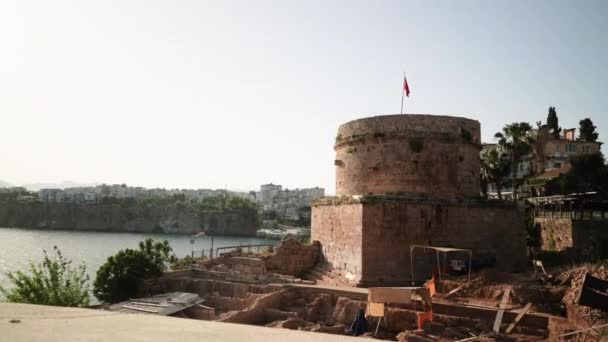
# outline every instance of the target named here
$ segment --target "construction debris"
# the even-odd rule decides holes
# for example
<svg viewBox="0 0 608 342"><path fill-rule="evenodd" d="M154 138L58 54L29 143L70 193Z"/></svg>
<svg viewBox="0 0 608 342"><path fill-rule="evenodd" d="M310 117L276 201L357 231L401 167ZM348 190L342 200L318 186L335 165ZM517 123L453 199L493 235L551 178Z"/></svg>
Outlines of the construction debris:
<svg viewBox="0 0 608 342"><path fill-rule="evenodd" d="M502 299L500 305L500 309L497 314L496 317L493 328L494 333L499 333L504 313L505 308L507 304L511 290L511 287L507 287L504 291Z"/></svg>
<svg viewBox="0 0 608 342"><path fill-rule="evenodd" d="M505 331L508 334L510 334L515 327L528 311L532 306L532 303L527 303L526 305L521 311L515 319L508 327Z"/></svg>
<svg viewBox="0 0 608 342"><path fill-rule="evenodd" d="M152 314L164 316L172 315L195 306L203 302L203 299L199 297L197 293L173 292L169 293L161 294L145 298L133 299L115 304L109 307L109 311L116 311L128 313L137 313Z"/></svg>

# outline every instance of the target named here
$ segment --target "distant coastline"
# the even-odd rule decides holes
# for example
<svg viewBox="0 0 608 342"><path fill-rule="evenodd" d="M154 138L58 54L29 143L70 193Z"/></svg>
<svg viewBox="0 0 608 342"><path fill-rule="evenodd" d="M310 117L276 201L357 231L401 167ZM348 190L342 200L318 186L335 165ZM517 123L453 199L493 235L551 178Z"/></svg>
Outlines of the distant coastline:
<svg viewBox="0 0 608 342"><path fill-rule="evenodd" d="M131 201L118 203L94 203L90 204L64 203L21 202L0 203L0 227L7 227L44 230L57 230L103 232L148 233L173 234L193 234L203 231L216 235L233 236L247 236L254 237L259 226L258 212L255 208L243 207L216 209L208 209L176 203L142 203Z"/></svg>

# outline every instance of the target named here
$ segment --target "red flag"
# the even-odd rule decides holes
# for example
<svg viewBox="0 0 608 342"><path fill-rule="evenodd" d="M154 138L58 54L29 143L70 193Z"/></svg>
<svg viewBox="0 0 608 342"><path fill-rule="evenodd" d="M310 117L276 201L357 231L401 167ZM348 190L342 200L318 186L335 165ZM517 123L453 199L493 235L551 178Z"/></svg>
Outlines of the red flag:
<svg viewBox="0 0 608 342"><path fill-rule="evenodd" d="M404 75L404 90L407 97L409 97L410 91L409 86L407 80L407 79Z"/></svg>

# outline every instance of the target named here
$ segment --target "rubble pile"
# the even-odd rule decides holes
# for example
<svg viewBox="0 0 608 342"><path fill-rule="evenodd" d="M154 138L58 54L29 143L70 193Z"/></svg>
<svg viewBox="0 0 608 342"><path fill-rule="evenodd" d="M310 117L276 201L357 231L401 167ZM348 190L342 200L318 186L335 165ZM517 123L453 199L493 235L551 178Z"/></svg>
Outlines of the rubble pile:
<svg viewBox="0 0 608 342"><path fill-rule="evenodd" d="M290 238L283 241L275 250L274 254L264 257L264 261L267 269L271 272L298 277L303 277L305 273L312 269L318 261L321 248L320 244L317 240L310 244L303 244L292 238Z"/></svg>
<svg viewBox="0 0 608 342"><path fill-rule="evenodd" d="M577 300L581 290L585 274L589 273L594 276L601 279L608 279L608 266L601 264L589 264L584 266L568 270L561 273L555 277L555 282L566 288L565 293L561 301L563 305L565 305L568 311L568 317L576 321L583 317L587 317L588 322L589 308L577 305ZM608 323L608 313L600 310L591 310L591 316L593 324Z"/></svg>
<svg viewBox="0 0 608 342"><path fill-rule="evenodd" d="M314 282L297 278L291 275L280 274L272 272L268 272L265 261L261 258L253 257L232 256L222 258L220 263L210 266L208 270L200 269L195 270L195 273L205 276L233 281L264 284L269 283L291 283L314 284Z"/></svg>

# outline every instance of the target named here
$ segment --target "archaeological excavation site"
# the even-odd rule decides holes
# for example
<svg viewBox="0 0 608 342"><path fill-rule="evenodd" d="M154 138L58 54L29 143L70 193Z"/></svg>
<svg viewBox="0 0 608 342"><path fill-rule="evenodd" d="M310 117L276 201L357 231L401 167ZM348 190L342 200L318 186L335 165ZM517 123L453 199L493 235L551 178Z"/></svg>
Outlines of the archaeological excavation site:
<svg viewBox="0 0 608 342"><path fill-rule="evenodd" d="M368 117L348 122L339 127L335 140L336 195L311 202L311 241L283 240L280 245L266 247L240 246L198 261L185 269L166 272L159 278L146 280L139 289L138 298L109 306L110 310L264 326L271 328L310 331L312 341L317 333L358 336L364 338L400 341L600 341L608 339L597 326L608 322L608 281L608 268L598 264L576 263L576 258L566 266L539 257L553 228L544 228L554 220L550 205L533 203L526 207L507 201L482 198L480 194L480 123L463 117L412 114ZM541 247L534 250L528 243L527 222L542 222ZM573 248L571 240L559 240L563 250L552 254L566 253Z"/></svg>

